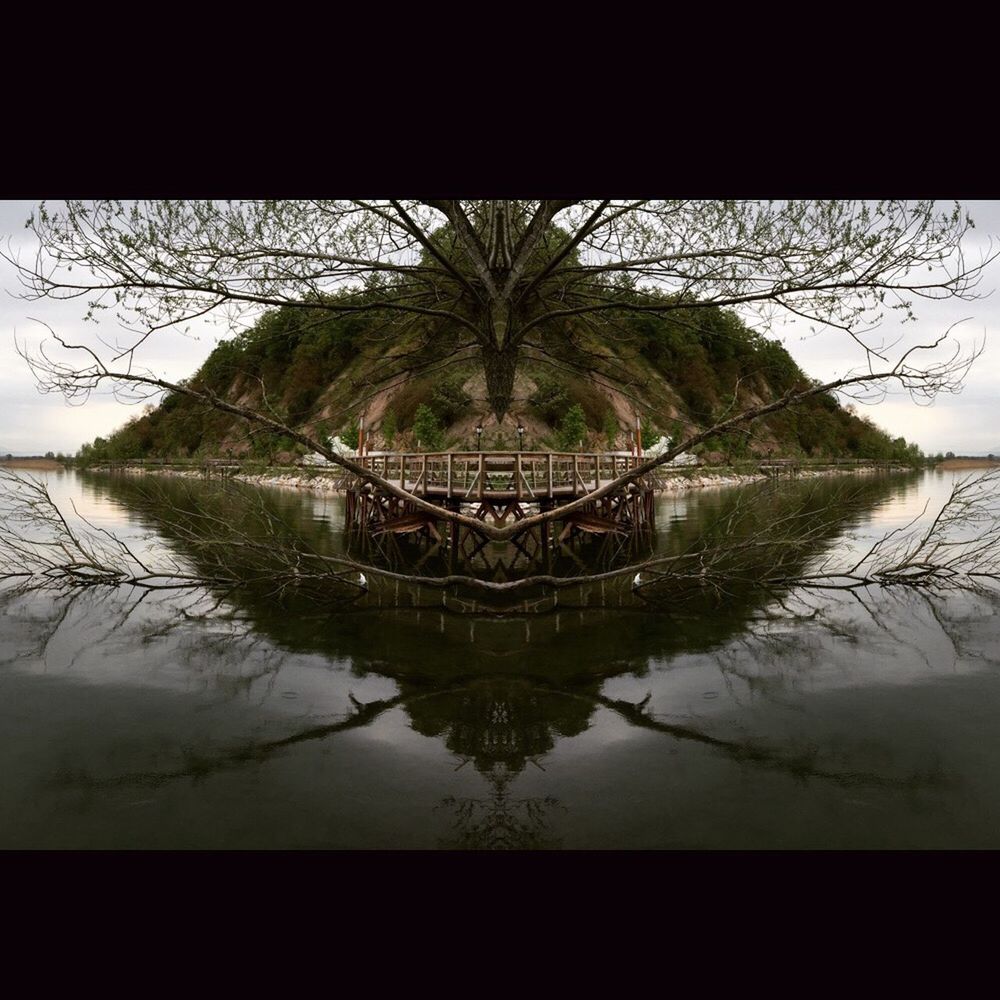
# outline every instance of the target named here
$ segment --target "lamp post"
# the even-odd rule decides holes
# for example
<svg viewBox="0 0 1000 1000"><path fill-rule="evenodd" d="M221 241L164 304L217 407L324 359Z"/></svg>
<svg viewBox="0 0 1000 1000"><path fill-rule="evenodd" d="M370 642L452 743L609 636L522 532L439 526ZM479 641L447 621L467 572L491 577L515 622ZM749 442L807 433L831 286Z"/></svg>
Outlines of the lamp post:
<svg viewBox="0 0 1000 1000"><path fill-rule="evenodd" d="M478 424L475 429L477 437L477 450L481 452L481 441L483 430L482 424Z"/></svg>
<svg viewBox="0 0 1000 1000"><path fill-rule="evenodd" d="M519 422L516 430L518 437L518 450L521 451L523 450L523 438L525 431L524 426Z"/></svg>

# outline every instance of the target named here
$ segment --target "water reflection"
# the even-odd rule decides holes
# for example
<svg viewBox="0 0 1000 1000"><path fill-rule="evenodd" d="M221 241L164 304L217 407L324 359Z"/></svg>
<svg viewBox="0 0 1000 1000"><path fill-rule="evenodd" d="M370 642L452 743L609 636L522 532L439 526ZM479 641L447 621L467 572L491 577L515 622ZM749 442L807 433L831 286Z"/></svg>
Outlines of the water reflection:
<svg viewBox="0 0 1000 1000"><path fill-rule="evenodd" d="M856 739L849 728L803 719L803 706L842 692L927 681L948 666L959 672L992 665L987 606L928 610L918 597L877 602L877 619L853 601L830 602L824 622L777 624L766 617L774 595L754 589L749 574L723 596L688 587L668 614L645 612L627 591L574 595L578 604L600 597L600 606L508 617L454 615L441 608L364 608L348 614L324 609L311 594L285 593L278 601L262 587L234 590L210 617L166 597L98 596L7 607L9 626L0 637L0 664L70 675L91 684L130 683L141 672L143 684L245 704L245 713L217 731L197 730L157 749L147 742L98 760L61 766L55 784L63 793L108 795L134 787L169 795L171 789L257 771L308 752L310 761L352 734L380 734L388 746L412 745L398 735L397 720L439 752L419 775L433 787L412 794L439 845L484 848L561 846L589 808L556 778L579 746L598 759L625 742L639 745L652 774L663 765L663 754L705 754L763 782L767 774L790 779L798 785L912 797L950 795L963 781L942 758L917 743L901 749L898 733L876 730ZM910 481L870 480L845 493L834 484L790 484L786 494L760 502L739 530L750 533L795 507L839 511L820 543L831 548L899 494L909 504ZM746 490L685 497L686 517L660 519L659 550L678 551L733 530L733 508ZM264 494L272 510L318 551L343 551L336 504L276 491ZM129 514L134 531L153 531L178 552L178 539L131 481L106 480L92 486L95 505L104 497ZM233 516L233 496L206 491L202 503L220 516ZM198 551L179 552L196 563Z"/></svg>
<svg viewBox="0 0 1000 1000"><path fill-rule="evenodd" d="M484 850L518 850L556 848L562 846L562 840L552 835L550 828L550 813L560 808L559 800L551 796L513 797L510 793L511 775L501 769L488 775L489 795L476 798L468 797L458 798L450 796L442 800L441 807L450 811L453 817L453 835L442 839L440 846L447 848Z"/></svg>

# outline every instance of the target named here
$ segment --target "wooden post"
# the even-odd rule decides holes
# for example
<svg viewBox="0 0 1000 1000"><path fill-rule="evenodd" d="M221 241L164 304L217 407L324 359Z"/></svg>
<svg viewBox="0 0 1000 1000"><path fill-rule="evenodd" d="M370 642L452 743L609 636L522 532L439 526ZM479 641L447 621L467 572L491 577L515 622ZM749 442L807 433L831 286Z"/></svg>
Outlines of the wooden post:
<svg viewBox="0 0 1000 1000"><path fill-rule="evenodd" d="M485 460L484 453L480 452L479 455L479 471L478 475L479 483L479 497L481 500L484 496L485 488Z"/></svg>
<svg viewBox="0 0 1000 1000"><path fill-rule="evenodd" d="M406 485L405 474L406 458L405 454L400 454L400 464L399 485L401 489L405 489Z"/></svg>
<svg viewBox="0 0 1000 1000"><path fill-rule="evenodd" d="M579 480L578 461L578 456L574 452L573 457L573 468L572 495L576 494L577 485Z"/></svg>
<svg viewBox="0 0 1000 1000"><path fill-rule="evenodd" d="M364 452L364 416L362 413L359 417L359 427L358 450L358 456L363 458Z"/></svg>
<svg viewBox="0 0 1000 1000"><path fill-rule="evenodd" d="M447 456L447 496L450 500L452 496L452 487L453 457L450 451Z"/></svg>
<svg viewBox="0 0 1000 1000"><path fill-rule="evenodd" d="M549 498L553 498L553 457L551 451L547 456L548 478L548 489L547 494Z"/></svg>
<svg viewBox="0 0 1000 1000"><path fill-rule="evenodd" d="M635 432L636 438L636 454L640 463L642 459L641 425L640 418L637 410L635 414L636 424L636 428Z"/></svg>
<svg viewBox="0 0 1000 1000"><path fill-rule="evenodd" d="M521 482L522 478L522 467L521 454L519 451L516 455L515 484L515 493L516 499L520 500L522 495L522 486Z"/></svg>
<svg viewBox="0 0 1000 1000"><path fill-rule="evenodd" d="M599 489L601 484L600 465L600 454L594 454L595 464L595 489Z"/></svg>

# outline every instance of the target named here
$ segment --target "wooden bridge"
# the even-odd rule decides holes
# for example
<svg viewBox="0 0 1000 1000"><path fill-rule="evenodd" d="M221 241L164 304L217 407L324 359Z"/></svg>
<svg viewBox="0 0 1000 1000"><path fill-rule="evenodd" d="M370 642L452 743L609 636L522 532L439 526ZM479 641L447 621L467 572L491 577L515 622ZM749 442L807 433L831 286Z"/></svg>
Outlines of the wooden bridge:
<svg viewBox="0 0 1000 1000"><path fill-rule="evenodd" d="M638 466L642 459L626 453L453 452L439 453L391 453L366 455L356 460L365 468L414 495L450 511L463 510L479 520L502 524L523 519L535 510L548 511L589 494ZM421 533L470 559L488 544L485 536L450 522L446 539L439 530L439 518L368 482L357 479L347 490L347 527L360 529L371 535ZM653 483L646 480L631 484L562 518L561 542L582 534L626 536L653 525ZM549 525L541 525L531 536L510 542L530 558L549 548Z"/></svg>

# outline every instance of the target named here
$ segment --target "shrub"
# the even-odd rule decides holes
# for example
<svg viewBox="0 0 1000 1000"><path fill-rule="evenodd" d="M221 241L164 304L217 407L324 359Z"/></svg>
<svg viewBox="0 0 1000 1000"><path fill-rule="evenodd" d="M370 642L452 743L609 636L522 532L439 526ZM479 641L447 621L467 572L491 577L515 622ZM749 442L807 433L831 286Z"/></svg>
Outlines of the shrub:
<svg viewBox="0 0 1000 1000"><path fill-rule="evenodd" d="M441 449L443 435L441 427L437 417L429 406L422 403L417 409L414 417L413 432L418 444L431 451Z"/></svg>
<svg viewBox="0 0 1000 1000"><path fill-rule="evenodd" d="M617 418L613 410L608 410L605 415L603 427L606 438L608 450L613 450L620 430Z"/></svg>
<svg viewBox="0 0 1000 1000"><path fill-rule="evenodd" d="M384 412L381 424L381 431L387 449L391 450L397 429L397 421L394 409L389 409Z"/></svg>
<svg viewBox="0 0 1000 1000"><path fill-rule="evenodd" d="M574 450L580 448L587 431L586 420L582 407L578 404L574 404L564 415L559 425L558 436L560 447L566 450Z"/></svg>
<svg viewBox="0 0 1000 1000"><path fill-rule="evenodd" d="M444 425L452 424L465 413L472 400L465 391L463 387L466 377L463 373L454 373L440 380L432 389L430 405L434 412Z"/></svg>
<svg viewBox="0 0 1000 1000"><path fill-rule="evenodd" d="M357 416L351 418L349 422L341 432L339 436L346 446L356 451L359 444L359 424Z"/></svg>
<svg viewBox="0 0 1000 1000"><path fill-rule="evenodd" d="M533 377L536 384L536 389L529 401L546 423L554 426L569 405L569 395L562 383L556 379L544 373L539 373Z"/></svg>

